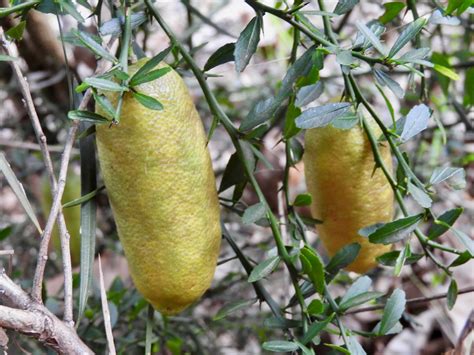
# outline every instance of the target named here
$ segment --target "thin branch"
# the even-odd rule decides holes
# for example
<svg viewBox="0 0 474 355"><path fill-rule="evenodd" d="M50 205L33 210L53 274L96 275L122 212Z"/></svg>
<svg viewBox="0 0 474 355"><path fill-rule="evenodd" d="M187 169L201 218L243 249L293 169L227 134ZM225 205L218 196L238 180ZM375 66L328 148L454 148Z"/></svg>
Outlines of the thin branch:
<svg viewBox="0 0 474 355"><path fill-rule="evenodd" d="M0 139L0 146L29 150L37 151L41 151L41 145L39 144L34 143L30 142L14 141L2 139ZM62 153L63 149L63 147L58 145L49 145L47 150L51 153ZM77 155L79 154L79 150L74 148L72 149L72 153L73 155Z"/></svg>
<svg viewBox="0 0 474 355"><path fill-rule="evenodd" d="M70 250L70 236L68 232L64 217L61 210L61 200L64 189L70 153L74 139L74 133L72 136L72 142L66 145L63 155L63 159L61 167L65 171L60 171L59 184L56 180L51 157L48 150L46 135L44 135L28 84L17 62L11 60L11 64L24 98L26 107L39 143L48 176L49 176L53 201L53 206L45 228L41 237L40 249L38 257L38 265L35 275L33 287L33 296L39 303L41 300L41 288L47 257L48 247L56 218L57 220L60 233L62 252L62 259L65 279L64 290L64 299L65 305L64 316L64 320L69 326L73 327L72 294L72 272ZM14 56L13 44L7 41L3 33L3 28L0 27L0 40L8 55ZM72 130L75 133L73 124Z"/></svg>
<svg viewBox="0 0 474 355"><path fill-rule="evenodd" d="M221 33L225 35L234 39L238 39L236 38L238 37L229 32L224 28L215 23L200 12L197 8L192 5L191 5L189 0L183 0L183 3L190 13L192 13L197 17L204 23L213 28L219 33Z"/></svg>
<svg viewBox="0 0 474 355"><path fill-rule="evenodd" d="M441 293L443 294L439 294L427 297L420 297L409 299L405 302L408 304L413 304L430 302L434 300L442 299L447 297L447 293ZM376 305L378 306L373 306L361 308L350 311L344 313L345 315L358 313L371 311L384 309L385 305ZM458 291L458 295L468 293L474 292L474 287L466 287L468 288L461 289Z"/></svg>
<svg viewBox="0 0 474 355"><path fill-rule="evenodd" d="M60 354L93 354L92 350L87 347L78 336L73 328L64 323L41 304L36 302L32 299L6 275L4 270L0 272L0 300L3 305L0 305L0 327L10 329L19 332L37 339L45 345L55 350Z"/></svg>

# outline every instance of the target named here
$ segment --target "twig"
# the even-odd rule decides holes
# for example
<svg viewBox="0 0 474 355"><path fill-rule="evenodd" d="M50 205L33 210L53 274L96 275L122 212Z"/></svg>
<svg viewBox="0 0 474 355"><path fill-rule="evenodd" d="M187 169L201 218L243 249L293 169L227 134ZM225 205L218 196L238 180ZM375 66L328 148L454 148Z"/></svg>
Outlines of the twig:
<svg viewBox="0 0 474 355"><path fill-rule="evenodd" d="M0 139L0 146L22 149L37 151L41 151L41 146L38 144L30 142L13 141L2 139ZM62 153L63 149L63 147L58 145L49 145L47 150L51 153ZM75 155L79 154L79 150L74 148L73 148L71 153Z"/></svg>
<svg viewBox="0 0 474 355"><path fill-rule="evenodd" d="M87 347L77 335L73 328L69 327L48 310L47 308L32 299L6 275L4 269L0 273L0 298L2 305L0 305L0 327L14 330L37 339L44 344L61 354L93 354L92 350Z"/></svg>
<svg viewBox="0 0 474 355"><path fill-rule="evenodd" d="M35 300L41 303L41 290L45 265L47 260L48 247L56 218L57 220L60 233L62 252L62 259L65 279L64 292L64 299L65 305L64 316L64 320L69 326L73 327L72 296L72 272L69 242L70 238L61 209L61 200L64 189L68 163L74 139L75 129L77 130L77 124L73 124L67 137L72 140L66 143L61 164L61 169L58 183L56 180L52 161L48 149L46 137L43 132L28 84L17 62L11 60L11 64L24 98L26 107L42 152L43 158L50 181L53 200L53 205L44 230L41 239L37 268L35 274L32 293ZM14 56L13 45L6 40L3 33L3 28L0 27L0 40L8 55Z"/></svg>
<svg viewBox="0 0 474 355"><path fill-rule="evenodd" d="M99 272L99 276L100 292L102 309L103 315L104 325L106 333L107 344L109 352L109 355L115 355L116 353L112 331L111 321L110 317L110 313L107 301L107 295L104 282L104 278L102 270L101 259L100 255L98 256Z"/></svg>
<svg viewBox="0 0 474 355"><path fill-rule="evenodd" d="M221 33L225 35L234 39L238 39L236 38L238 37L229 32L224 28L215 23L200 12L197 8L192 5L191 5L189 0L184 0L183 3L189 11L189 12L194 14L197 17L204 23L213 28L219 33Z"/></svg>
<svg viewBox="0 0 474 355"><path fill-rule="evenodd" d="M427 297L420 297L409 299L405 302L408 304L413 304L430 302L434 300L446 298L447 297L447 293L443 293L441 294L435 295ZM378 306L373 306L356 309L351 311L345 312L345 315L358 313L384 309L385 305L376 305ZM458 291L458 295L467 293L474 292L474 287L468 287Z"/></svg>

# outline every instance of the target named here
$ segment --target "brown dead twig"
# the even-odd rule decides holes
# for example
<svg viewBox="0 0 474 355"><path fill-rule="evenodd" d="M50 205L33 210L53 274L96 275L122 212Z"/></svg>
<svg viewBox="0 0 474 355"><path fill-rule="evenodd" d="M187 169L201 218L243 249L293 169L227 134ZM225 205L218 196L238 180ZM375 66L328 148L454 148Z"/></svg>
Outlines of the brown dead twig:
<svg viewBox="0 0 474 355"><path fill-rule="evenodd" d="M0 306L0 327L13 330L35 338L44 344L55 350L61 354L94 354L82 341L78 336L74 329L59 319L44 306L34 300L8 277L3 269L0 273L0 291L2 303Z"/></svg>
<svg viewBox="0 0 474 355"><path fill-rule="evenodd" d="M78 337L74 329L72 298L72 273L69 241L70 237L61 210L61 201L64 190L69 162L80 121L73 121L69 129L61 159L59 175L57 181L54 173L53 166L46 139L39 121L28 84L17 62L10 61L24 99L26 107L36 134L50 180L53 201L49 217L42 234L35 273L33 279L33 285L30 297L13 283L3 272L0 276L0 299L3 304L10 304L16 308L0 306L0 327L8 328L33 337L62 354L89 354L93 353ZM48 247L56 218L58 220L61 242L63 269L65 279L64 294L65 309L63 322L56 317L42 305L42 287L45 269L48 258ZM6 40L2 27L0 25L0 46L4 47L7 54L15 57L14 44ZM78 108L80 110L85 110L92 96L90 88L85 94ZM95 72L99 72L105 69L106 62L101 60ZM9 293L15 297L8 297Z"/></svg>

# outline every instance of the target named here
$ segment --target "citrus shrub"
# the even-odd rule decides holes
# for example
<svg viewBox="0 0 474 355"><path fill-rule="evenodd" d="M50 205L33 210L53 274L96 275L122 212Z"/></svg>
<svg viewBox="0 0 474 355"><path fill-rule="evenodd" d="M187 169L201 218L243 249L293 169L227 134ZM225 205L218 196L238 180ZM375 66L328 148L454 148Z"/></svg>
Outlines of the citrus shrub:
<svg viewBox="0 0 474 355"><path fill-rule="evenodd" d="M162 110L152 110L139 103L130 92L125 93L120 121L117 125L102 125L97 127L96 133L99 161L119 234L129 266L131 275L137 288L156 309L164 314L176 314L194 302L209 288L215 270L221 237L219 205L213 172L204 128L184 82L176 71L172 70L159 79L136 86L133 90L159 100L163 106ZM130 77L147 62L146 57L129 67ZM120 94L116 92L104 92L105 96L116 106ZM95 111L105 115L98 104ZM166 64L160 63L157 68L165 68Z"/></svg>
<svg viewBox="0 0 474 355"><path fill-rule="evenodd" d="M358 231L362 228L372 224L392 221L393 213L393 190L380 168L374 171L375 163L372 150L367 135L361 127L357 126L347 130L328 126L320 128L307 129L305 136L305 151L304 158L306 185L313 198L311 208L313 217L322 221L317 227L321 239L330 256L334 254L346 245L356 242L360 244L361 248L357 259L346 268L350 271L364 273L377 265L375 258L389 251L390 245L374 244L370 243L368 239L359 235ZM382 157L386 165L391 171L392 167L391 153L388 146L381 144L380 149ZM370 127L379 135L381 130L372 122Z"/></svg>
<svg viewBox="0 0 474 355"><path fill-rule="evenodd" d="M78 266L80 262L81 245L80 234L81 214L79 205L62 209L63 214L68 231L70 235L70 249L72 266ZM63 194L62 201L63 204L79 198L81 197L81 187L80 176L71 169L69 169ZM52 205L52 199L51 188L48 175L44 173L41 179L41 205L45 219L48 218ZM57 225L55 225L52 232L52 241L55 251L61 256L61 246L59 230Z"/></svg>

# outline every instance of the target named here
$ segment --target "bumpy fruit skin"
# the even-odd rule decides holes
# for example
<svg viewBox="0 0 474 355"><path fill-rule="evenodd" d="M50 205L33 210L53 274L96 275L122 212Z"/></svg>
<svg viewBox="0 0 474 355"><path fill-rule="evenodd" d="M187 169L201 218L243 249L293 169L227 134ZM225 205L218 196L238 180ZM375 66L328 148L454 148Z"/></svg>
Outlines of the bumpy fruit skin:
<svg viewBox="0 0 474 355"><path fill-rule="evenodd" d="M362 128L357 126L347 130L338 129L331 126L306 130L305 138L305 152L304 156L305 174L307 187L313 198L311 209L313 217L324 222L317 227L321 239L329 254L333 255L345 245L356 242L361 245L361 249L356 260L348 266L346 270L364 273L377 265L375 258L390 250L390 246L370 243L367 238L358 235L358 230L374 223L391 221L393 216L393 192L381 169L374 170L375 164L370 144L366 135ZM392 161L388 146L380 146L383 159L387 166L392 170ZM377 127L372 123L372 129L379 134Z"/></svg>
<svg viewBox="0 0 474 355"><path fill-rule="evenodd" d="M204 129L202 123L183 80L174 70L156 80L135 87L139 92L156 98L165 108L161 111L147 109L134 99L130 93L125 93L120 123L114 126L105 125L97 126L96 132L99 161L119 234L134 282L137 288L154 307L164 314L176 314L197 300L209 287L213 277L220 247L221 238L219 205L213 172ZM144 59L129 67L129 74L133 75L148 60ZM118 97L117 93L105 93L115 105ZM101 115L100 107L95 108Z"/></svg>
<svg viewBox="0 0 474 355"><path fill-rule="evenodd" d="M80 232L80 221L81 217L80 210L80 206L75 206L63 209L63 214L70 237L70 249L72 266L78 266L80 262L81 245ZM79 198L81 197L81 189L80 176L69 170L68 173L62 199L63 204ZM41 204L43 212L45 218L48 218L52 203L52 198L50 184L48 176L44 174L41 180L41 189L42 197ZM54 248L59 255L61 255L61 248L59 231L57 225L55 225L52 232L52 239Z"/></svg>

